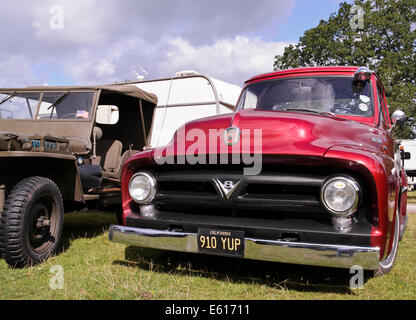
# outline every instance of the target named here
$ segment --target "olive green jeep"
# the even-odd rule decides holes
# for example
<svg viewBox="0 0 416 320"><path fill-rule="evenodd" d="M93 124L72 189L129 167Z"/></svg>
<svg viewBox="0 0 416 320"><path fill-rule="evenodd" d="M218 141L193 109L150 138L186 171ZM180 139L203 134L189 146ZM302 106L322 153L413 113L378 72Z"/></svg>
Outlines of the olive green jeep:
<svg viewBox="0 0 416 320"><path fill-rule="evenodd" d="M120 207L121 197L120 180L123 163L129 156L142 150L147 146L147 137L151 128L154 109L157 104L157 97L132 85L111 85L98 87L33 87L22 89L0 89L0 253L8 264L13 267L24 267L39 263L49 258L57 248L62 233L64 213L85 207Z"/></svg>

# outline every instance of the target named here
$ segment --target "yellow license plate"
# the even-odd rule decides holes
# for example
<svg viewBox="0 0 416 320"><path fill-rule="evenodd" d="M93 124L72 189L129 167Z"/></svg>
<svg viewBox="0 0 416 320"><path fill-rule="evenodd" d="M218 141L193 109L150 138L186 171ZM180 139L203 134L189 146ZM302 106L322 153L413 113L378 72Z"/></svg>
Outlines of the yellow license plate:
<svg viewBox="0 0 416 320"><path fill-rule="evenodd" d="M219 255L239 257L244 257L244 232L242 231L219 230L213 229L206 229L202 228L198 230L198 252Z"/></svg>

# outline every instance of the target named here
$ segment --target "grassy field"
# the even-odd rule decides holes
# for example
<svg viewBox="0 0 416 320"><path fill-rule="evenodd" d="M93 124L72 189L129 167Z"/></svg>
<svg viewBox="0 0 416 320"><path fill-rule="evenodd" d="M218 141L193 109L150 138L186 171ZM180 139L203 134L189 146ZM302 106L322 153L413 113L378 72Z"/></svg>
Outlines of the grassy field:
<svg viewBox="0 0 416 320"><path fill-rule="evenodd" d="M416 191L411 191L413 192L408 192L408 202L415 203L416 203Z"/></svg>
<svg viewBox="0 0 416 320"><path fill-rule="evenodd" d="M396 265L391 273L382 277L367 277L362 290L351 290L349 286L350 275L348 270L279 264L200 255L182 254L145 249L138 249L108 242L108 226L116 222L112 214L80 212L67 215L65 219L64 245L61 253L40 266L21 270L10 269L4 261L0 259L0 299L222 299L241 299L245 300L264 299L416 299L416 214L410 217L407 233L400 245ZM52 290L49 285L55 274L49 271L56 265L61 266L64 272L63 289Z"/></svg>

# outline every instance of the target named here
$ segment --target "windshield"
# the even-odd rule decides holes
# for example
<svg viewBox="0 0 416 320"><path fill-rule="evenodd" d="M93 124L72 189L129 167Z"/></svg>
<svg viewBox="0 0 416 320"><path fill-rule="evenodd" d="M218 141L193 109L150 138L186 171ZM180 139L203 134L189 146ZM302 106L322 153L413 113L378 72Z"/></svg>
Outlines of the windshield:
<svg viewBox="0 0 416 320"><path fill-rule="evenodd" d="M25 120L38 119L36 120L60 119L65 120L86 119L90 118L94 96L94 92L75 92L64 91L60 92L47 92L43 93L39 92L24 92L0 93L0 119L16 119Z"/></svg>
<svg viewBox="0 0 416 320"><path fill-rule="evenodd" d="M88 119L91 111L94 93L78 92L48 92L43 94L42 102L39 109L38 119Z"/></svg>
<svg viewBox="0 0 416 320"><path fill-rule="evenodd" d="M39 101L40 97L40 93L24 93L20 94L14 93L8 93L6 94L0 93L0 119L34 119Z"/></svg>
<svg viewBox="0 0 416 320"><path fill-rule="evenodd" d="M369 82L356 82L352 77L318 76L313 77L291 78L278 79L254 84L250 85L245 89L237 106L237 110L246 109L256 109L274 111L304 111L332 113L336 115L342 115L366 117L373 117L374 111L371 86Z"/></svg>

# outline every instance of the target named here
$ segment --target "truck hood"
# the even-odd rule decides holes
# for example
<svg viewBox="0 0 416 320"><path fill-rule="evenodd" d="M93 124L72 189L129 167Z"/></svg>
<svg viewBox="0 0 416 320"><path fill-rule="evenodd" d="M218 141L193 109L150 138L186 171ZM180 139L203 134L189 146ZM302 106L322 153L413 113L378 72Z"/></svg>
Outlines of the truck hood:
<svg viewBox="0 0 416 320"><path fill-rule="evenodd" d="M234 114L200 119L189 123L179 129L169 145L163 148L163 155L225 153L255 153L270 154L318 156L324 156L327 150L336 145L353 146L373 151L381 150L383 139L380 131L371 125L337 117L299 112L285 112L254 110L243 110ZM225 130L231 127L238 127L241 131L240 141L235 146L227 146L224 136ZM157 150L160 155L161 149Z"/></svg>

